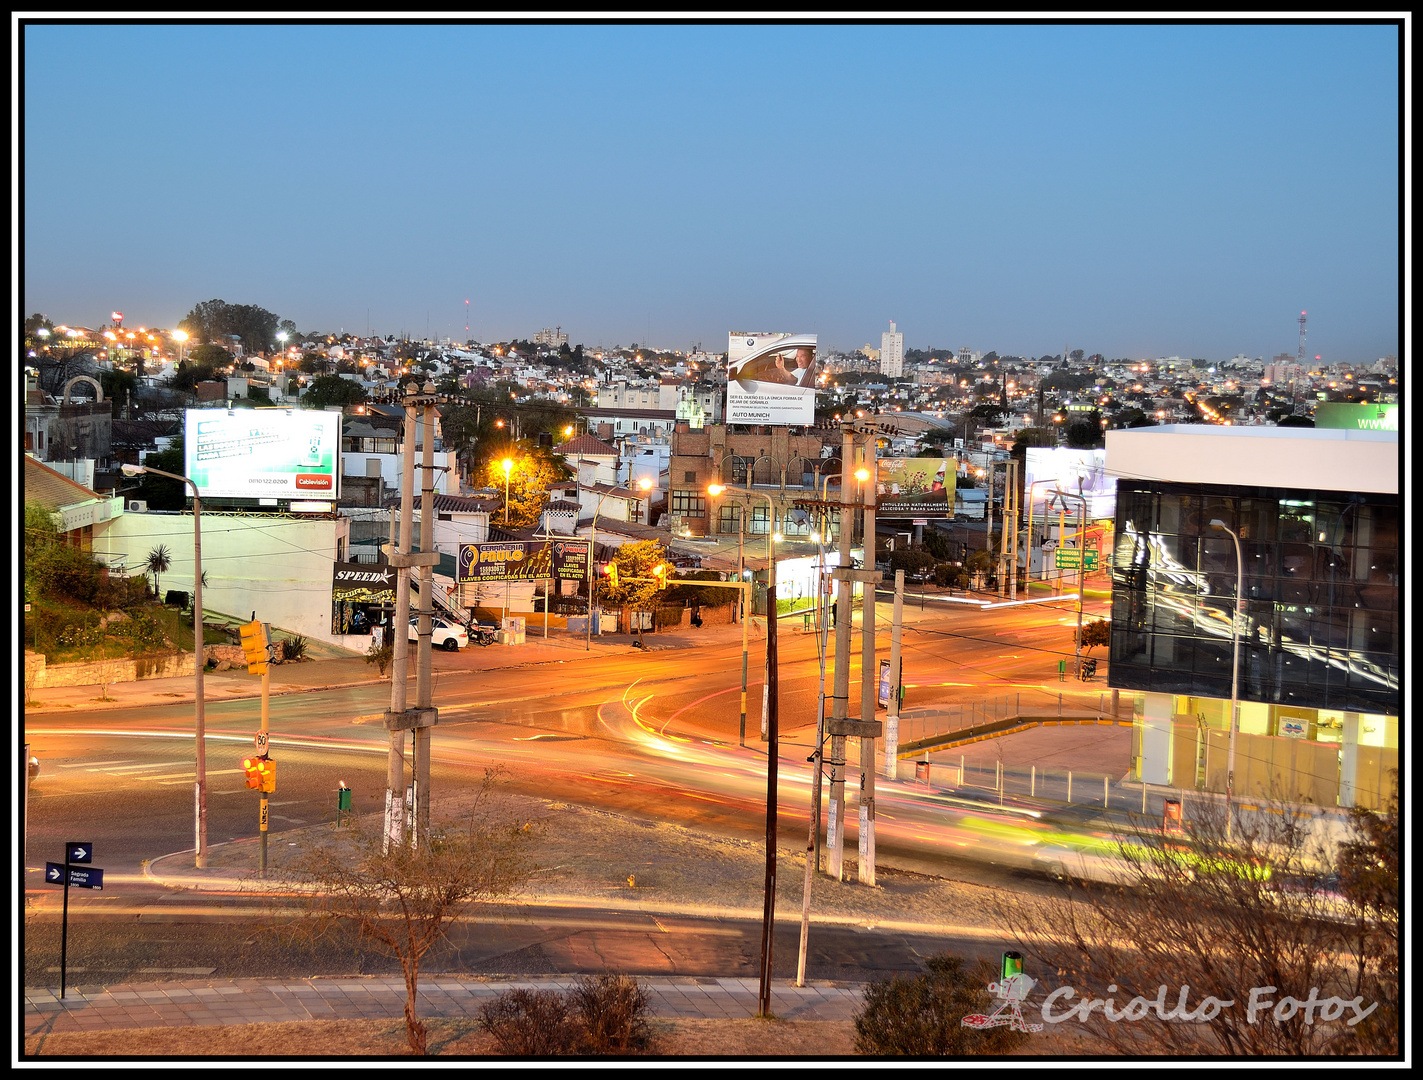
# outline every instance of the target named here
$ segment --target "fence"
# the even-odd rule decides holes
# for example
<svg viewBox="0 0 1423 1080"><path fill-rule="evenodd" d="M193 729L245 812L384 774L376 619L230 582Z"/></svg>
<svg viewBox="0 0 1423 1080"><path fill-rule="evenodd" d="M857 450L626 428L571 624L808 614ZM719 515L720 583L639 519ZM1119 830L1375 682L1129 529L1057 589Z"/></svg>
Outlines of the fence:
<svg viewBox="0 0 1423 1080"><path fill-rule="evenodd" d="M1122 707L1112 692L1064 691L1054 693L1038 691L1018 692L937 709L908 709L901 713L899 723L899 743L902 749L1000 724L1009 724L1017 718L1076 717L1117 717L1113 710Z"/></svg>

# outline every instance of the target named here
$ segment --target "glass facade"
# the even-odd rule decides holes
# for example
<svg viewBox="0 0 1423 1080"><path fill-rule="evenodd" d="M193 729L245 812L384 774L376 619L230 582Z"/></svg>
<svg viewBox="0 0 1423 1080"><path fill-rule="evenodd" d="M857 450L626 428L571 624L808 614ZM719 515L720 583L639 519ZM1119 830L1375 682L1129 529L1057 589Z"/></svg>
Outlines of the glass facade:
<svg viewBox="0 0 1423 1080"><path fill-rule="evenodd" d="M1168 483L1124 479L1119 481L1114 552L1110 685L1124 689L1225 698L1231 697L1233 615L1238 567L1231 535L1210 525L1217 518L1240 535L1247 617L1240 638L1239 696L1241 701L1391 715L1399 713L1401 653L1399 506L1397 496Z"/></svg>

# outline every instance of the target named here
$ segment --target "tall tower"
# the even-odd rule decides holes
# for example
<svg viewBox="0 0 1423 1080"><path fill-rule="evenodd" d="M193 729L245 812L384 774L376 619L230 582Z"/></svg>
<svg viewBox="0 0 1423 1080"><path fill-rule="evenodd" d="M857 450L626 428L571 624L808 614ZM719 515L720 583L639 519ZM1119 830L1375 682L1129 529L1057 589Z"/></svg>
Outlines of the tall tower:
<svg viewBox="0 0 1423 1080"><path fill-rule="evenodd" d="M1306 334L1307 312L1302 310L1298 320L1299 326L1299 340L1297 356L1297 361L1302 367L1305 363L1305 350Z"/></svg>
<svg viewBox="0 0 1423 1080"><path fill-rule="evenodd" d="M1307 312L1302 310L1298 320L1299 326L1299 338L1295 376L1292 392L1292 408L1298 408L1298 397L1299 381L1305 374L1306 359L1305 352Z"/></svg>
<svg viewBox="0 0 1423 1080"><path fill-rule="evenodd" d="M882 333L882 343L880 361L880 373L888 377L900 378L903 374L903 334L897 330L895 323L891 319L889 332Z"/></svg>

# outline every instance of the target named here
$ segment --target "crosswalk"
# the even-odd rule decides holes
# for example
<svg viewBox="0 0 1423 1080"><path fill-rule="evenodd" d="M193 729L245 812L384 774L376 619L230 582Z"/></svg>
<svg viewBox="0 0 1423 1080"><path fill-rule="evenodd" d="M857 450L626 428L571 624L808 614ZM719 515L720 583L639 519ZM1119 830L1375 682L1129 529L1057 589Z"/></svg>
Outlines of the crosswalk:
<svg viewBox="0 0 1423 1080"><path fill-rule="evenodd" d="M56 764L58 768L92 774L101 774L115 778L166 785L190 784L196 782L196 767L191 761L181 759L151 762L138 762L133 759L118 759L106 761L81 761ZM214 769L210 768L205 771L208 777L243 773L242 768ZM181 765L181 771L162 771L171 769Z"/></svg>

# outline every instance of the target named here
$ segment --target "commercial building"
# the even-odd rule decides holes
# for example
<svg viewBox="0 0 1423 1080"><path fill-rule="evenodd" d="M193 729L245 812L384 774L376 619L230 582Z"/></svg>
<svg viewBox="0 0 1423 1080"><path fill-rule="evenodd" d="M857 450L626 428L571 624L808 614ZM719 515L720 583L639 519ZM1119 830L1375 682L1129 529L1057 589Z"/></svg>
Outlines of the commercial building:
<svg viewBox="0 0 1423 1080"><path fill-rule="evenodd" d="M882 333L881 344L879 355L880 372L883 376L898 378L903 376L903 333L897 331L895 323L891 319L889 331Z"/></svg>
<svg viewBox="0 0 1423 1080"><path fill-rule="evenodd" d="M1235 775L1236 794L1345 806L1378 806L1392 788L1390 771L1397 768L1401 698L1401 572L1397 434L1392 432L1184 425L1107 432L1107 467L1117 480L1109 682L1115 688L1137 692L1136 772L1147 783L1224 792L1235 635L1239 636L1238 697L1240 702ZM1243 574L1244 618L1233 628L1238 576Z"/></svg>

